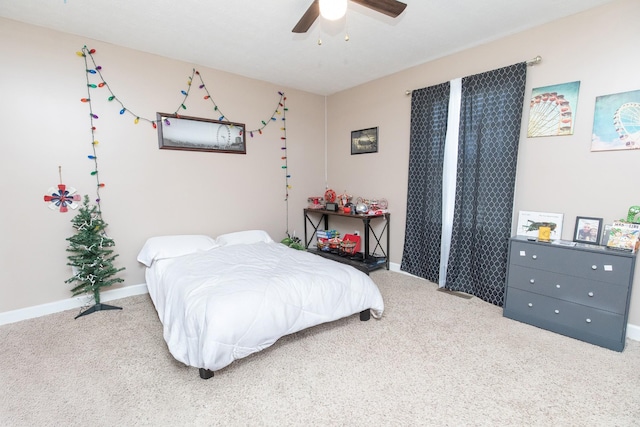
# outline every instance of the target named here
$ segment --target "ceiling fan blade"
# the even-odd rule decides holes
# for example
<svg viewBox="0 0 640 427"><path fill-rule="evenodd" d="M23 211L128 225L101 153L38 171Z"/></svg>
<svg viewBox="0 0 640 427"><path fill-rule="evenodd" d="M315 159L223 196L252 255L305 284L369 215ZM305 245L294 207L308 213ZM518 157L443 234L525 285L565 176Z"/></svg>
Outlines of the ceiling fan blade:
<svg viewBox="0 0 640 427"><path fill-rule="evenodd" d="M384 14L393 18L395 18L401 14L405 9L407 5L399 1L393 0L350 0L363 6Z"/></svg>
<svg viewBox="0 0 640 427"><path fill-rule="evenodd" d="M320 15L319 6L319 0L314 0L301 18L295 26L292 31L294 33L306 33L311 26Z"/></svg>

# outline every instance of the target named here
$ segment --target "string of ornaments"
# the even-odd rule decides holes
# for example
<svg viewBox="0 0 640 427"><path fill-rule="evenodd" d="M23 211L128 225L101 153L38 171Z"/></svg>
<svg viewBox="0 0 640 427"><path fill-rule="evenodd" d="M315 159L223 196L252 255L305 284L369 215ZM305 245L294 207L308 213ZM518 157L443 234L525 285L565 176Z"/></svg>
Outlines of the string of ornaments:
<svg viewBox="0 0 640 427"><path fill-rule="evenodd" d="M102 73L103 67L96 64L94 57L96 50L85 47L75 53L84 59L86 74L87 98L81 98L81 102L88 103L91 129L92 153L87 157L93 161L94 168L90 174L96 178L96 203L100 213L100 189L106 185L100 180L96 147L99 143L96 138L96 122L100 117L93 111L92 98L92 91L104 89L108 92L107 100L118 105L119 115L133 117L133 123L138 124L142 121L151 124L152 128L156 130L160 120L147 118L136 113L127 107L124 103L114 92L105 79ZM283 91L278 91L279 99L273 112L268 119L261 120L261 125L247 132L252 139L256 135L262 135L264 129L272 123L277 121L277 116L281 116L282 126L281 146L282 154L281 159L284 163L281 167L285 173L285 201L287 205L287 233L288 231L288 202L291 177L288 172L287 152L286 117L286 97ZM187 109L187 104L195 78L199 80L198 88L206 94L202 97L211 103L219 121L232 124L212 97L199 72L194 68L187 81L187 88L180 91L184 98L174 111L174 115L179 118L181 112ZM170 118L164 118L164 125L170 125Z"/></svg>

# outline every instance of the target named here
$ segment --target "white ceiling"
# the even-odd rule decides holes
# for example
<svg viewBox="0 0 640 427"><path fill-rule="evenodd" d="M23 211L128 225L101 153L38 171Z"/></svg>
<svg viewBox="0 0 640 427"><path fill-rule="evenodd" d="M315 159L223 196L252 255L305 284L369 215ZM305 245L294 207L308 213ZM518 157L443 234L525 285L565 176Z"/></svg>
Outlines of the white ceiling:
<svg viewBox="0 0 640 427"><path fill-rule="evenodd" d="M408 6L398 18L394 19L351 2L345 19L334 22L318 19L306 34L293 34L291 30L313 0L39 0L0 0L0 16L85 37L90 48L91 39L110 43L179 60L322 95L327 95L511 34L610 2L615 0L405 0ZM538 52L528 52L523 47L523 55L534 56Z"/></svg>

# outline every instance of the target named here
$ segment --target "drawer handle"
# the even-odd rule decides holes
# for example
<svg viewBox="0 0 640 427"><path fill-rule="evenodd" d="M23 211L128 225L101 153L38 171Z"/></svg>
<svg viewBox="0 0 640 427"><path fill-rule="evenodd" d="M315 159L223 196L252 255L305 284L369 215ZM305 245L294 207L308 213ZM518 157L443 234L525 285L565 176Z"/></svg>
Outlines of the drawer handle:
<svg viewBox="0 0 640 427"><path fill-rule="evenodd" d="M530 279L530 283L533 284L535 283L535 280L534 279Z"/></svg>
<svg viewBox="0 0 640 427"><path fill-rule="evenodd" d="M597 265L593 265L591 266L592 270L597 270Z"/></svg>
<svg viewBox="0 0 640 427"><path fill-rule="evenodd" d="M528 303L528 306L531 307L534 305L532 303Z"/></svg>
<svg viewBox="0 0 640 427"><path fill-rule="evenodd" d="M537 259L537 255L533 255L532 258L532 259L536 260L534 259Z"/></svg>
<svg viewBox="0 0 640 427"><path fill-rule="evenodd" d="M559 314L559 310L557 309L553 311L556 313L554 314Z"/></svg>
<svg viewBox="0 0 640 427"><path fill-rule="evenodd" d="M594 295L594 293L592 292L588 292L588 296L591 297L595 296Z"/></svg>
<svg viewBox="0 0 640 427"><path fill-rule="evenodd" d="M591 319L589 318L587 318L586 321L586 323L591 323Z"/></svg>

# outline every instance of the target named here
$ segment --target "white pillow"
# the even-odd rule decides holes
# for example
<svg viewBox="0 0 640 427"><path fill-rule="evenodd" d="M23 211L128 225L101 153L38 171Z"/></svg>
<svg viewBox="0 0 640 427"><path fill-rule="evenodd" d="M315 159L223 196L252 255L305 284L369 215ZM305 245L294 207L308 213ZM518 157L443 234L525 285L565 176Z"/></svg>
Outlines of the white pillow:
<svg viewBox="0 0 640 427"><path fill-rule="evenodd" d="M249 230L245 231L240 231L221 235L217 237L216 241L219 246L227 246L241 244L249 244L261 242L272 243L273 240L266 231L260 230Z"/></svg>
<svg viewBox="0 0 640 427"><path fill-rule="evenodd" d="M148 239L138 255L137 260L148 267L152 265L153 261L156 260L177 257L193 253L199 251L209 250L219 246L213 238L205 235L170 235L168 236L162 236L152 237Z"/></svg>

